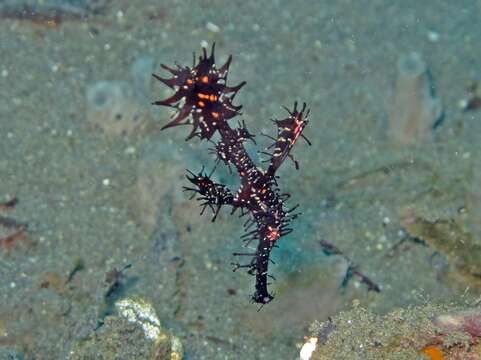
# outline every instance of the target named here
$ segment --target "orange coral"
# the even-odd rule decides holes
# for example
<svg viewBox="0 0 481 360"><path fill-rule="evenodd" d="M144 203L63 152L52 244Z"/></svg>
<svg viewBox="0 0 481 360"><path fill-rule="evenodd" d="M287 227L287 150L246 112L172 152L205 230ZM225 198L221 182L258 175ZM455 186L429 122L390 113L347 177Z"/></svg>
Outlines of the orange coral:
<svg viewBox="0 0 481 360"><path fill-rule="evenodd" d="M446 360L446 358L444 356L442 351L437 347L433 345L429 345L431 346L427 346L421 350L421 353L429 357L430 357L431 360Z"/></svg>

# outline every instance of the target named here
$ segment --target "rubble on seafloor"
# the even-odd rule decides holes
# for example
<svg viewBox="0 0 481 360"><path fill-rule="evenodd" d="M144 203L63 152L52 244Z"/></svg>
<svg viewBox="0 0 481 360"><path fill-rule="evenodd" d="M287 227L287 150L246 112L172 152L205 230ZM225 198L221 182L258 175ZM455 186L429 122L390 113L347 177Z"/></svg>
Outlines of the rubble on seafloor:
<svg viewBox="0 0 481 360"><path fill-rule="evenodd" d="M403 225L409 236L423 241L434 250L446 257L449 267L446 276L449 283L462 289L467 288L478 290L481 289L481 244L469 229L463 216L459 216L454 218L429 220L410 212L402 221Z"/></svg>
<svg viewBox="0 0 481 360"><path fill-rule="evenodd" d="M102 80L92 84L87 87L86 96L86 120L90 127L101 132L110 138L127 137L148 132L153 125L153 121L150 110L148 107L149 101L147 96L150 85L150 75L153 70L153 59L147 56L141 56L131 65L129 80L118 80L112 81Z"/></svg>
<svg viewBox="0 0 481 360"><path fill-rule="evenodd" d="M343 312L323 323L315 322L310 326L310 334L300 352L300 360L355 360L359 359L368 360L424 360L472 360L481 358L481 308L477 306L437 305L422 306L395 310L384 316L377 315L363 308L356 306L351 310Z"/></svg>
<svg viewBox="0 0 481 360"><path fill-rule="evenodd" d="M427 65L422 58L420 54L413 52L400 58L397 65L398 72L394 94L389 116L389 129L388 134L391 142L396 145L411 145L428 141L432 129L442 116L443 109L440 100L433 93L433 87Z"/></svg>
<svg viewBox="0 0 481 360"><path fill-rule="evenodd" d="M156 229L160 217L164 216L165 209L173 206L173 204L180 202L182 198L182 193L172 190L178 186L178 181L183 181L185 174L185 166L180 152L172 146L170 142L161 142L157 143L147 143L143 145L139 151L140 154L135 181L129 189L127 197L128 207L132 214L132 216L135 220L147 234L151 234ZM167 178L177 179L175 182L167 182ZM170 158L174 163L168 162Z"/></svg>
<svg viewBox="0 0 481 360"><path fill-rule="evenodd" d="M85 339L78 342L72 348L69 359L73 360L98 359L129 359L168 360L180 360L184 359L183 346L179 338L173 335L163 328L153 306L146 300L136 297L120 299L115 305L117 315L107 316L104 320L103 325Z"/></svg>

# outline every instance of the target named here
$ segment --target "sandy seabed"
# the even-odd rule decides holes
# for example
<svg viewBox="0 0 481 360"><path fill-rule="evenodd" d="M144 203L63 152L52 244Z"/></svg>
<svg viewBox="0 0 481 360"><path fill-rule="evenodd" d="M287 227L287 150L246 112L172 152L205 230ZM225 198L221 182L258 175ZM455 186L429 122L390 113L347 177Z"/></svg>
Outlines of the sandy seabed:
<svg viewBox="0 0 481 360"><path fill-rule="evenodd" d="M480 1L404 1L391 4L381 0L307 1L118 1L106 1L105 6L70 8L46 1L35 8L39 16L14 15L23 5L0 9L0 198L5 201L17 196L19 204L5 215L29 226L26 238L0 250L0 355L16 354L27 359L68 359L71 348L95 331L99 317L105 316L106 273L130 263L117 297L140 296L151 300L163 325L182 339L187 359L295 359L310 324L351 308L352 300L381 315L397 307L460 300L479 294L468 278L445 275L456 271L447 254L434 243L400 242L406 235L402 220L411 213L429 220L452 218L465 208L479 148L480 112L461 112L459 105L470 82L480 80L481 50L479 43L481 7ZM314 146L299 143L294 154L301 164L298 172L287 162L280 173L281 185L304 212L293 224L294 232L281 240L275 254L276 299L259 312L249 301L254 281L246 274L231 271L232 253L241 249L242 221L224 211L214 224L199 215L199 205L182 193L184 168L199 171L202 165L213 166L206 144L195 139L185 144L186 127L157 131L170 115L165 109L152 109L149 102L169 96L166 88L148 82L148 93L137 97L133 104L147 125L139 131L106 133L88 121L87 90L101 81L136 83L131 69L138 59L151 58L157 74L161 63L191 65L193 52L215 42L219 63L234 55L229 78L232 84L248 81L235 100L244 106L242 115L252 133L275 131L269 119L284 117L281 105L291 106L294 101L307 101L312 115L305 133ZM427 64L444 111L444 121L425 141L408 148L393 148L386 137L398 57L415 50ZM337 245L383 288L380 293L369 292L355 277L345 284L346 266L342 259L325 256L318 242L324 238ZM221 180L234 183L226 171L218 170ZM259 137L259 143L265 147L270 141Z"/></svg>

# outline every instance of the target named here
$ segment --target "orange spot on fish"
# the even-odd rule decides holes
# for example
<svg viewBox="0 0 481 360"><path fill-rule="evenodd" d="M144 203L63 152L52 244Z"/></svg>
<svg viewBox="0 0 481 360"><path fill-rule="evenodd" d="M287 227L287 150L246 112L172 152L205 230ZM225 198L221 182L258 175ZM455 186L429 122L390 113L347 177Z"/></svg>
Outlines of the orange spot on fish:
<svg viewBox="0 0 481 360"><path fill-rule="evenodd" d="M269 226L268 229L269 229L268 240L271 241L276 241L280 236L280 232L276 229Z"/></svg>

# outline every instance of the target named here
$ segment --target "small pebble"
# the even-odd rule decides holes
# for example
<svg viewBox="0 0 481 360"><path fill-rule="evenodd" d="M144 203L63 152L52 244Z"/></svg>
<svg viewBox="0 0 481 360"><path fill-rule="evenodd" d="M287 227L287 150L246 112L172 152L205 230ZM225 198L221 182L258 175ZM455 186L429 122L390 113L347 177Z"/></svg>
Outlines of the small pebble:
<svg viewBox="0 0 481 360"><path fill-rule="evenodd" d="M428 34L428 40L433 43L434 43L438 42L440 37L439 33L438 33L434 31L429 31Z"/></svg>
<svg viewBox="0 0 481 360"><path fill-rule="evenodd" d="M462 99L458 101L457 105L459 109L464 111L465 110L467 109L468 104L468 100L464 99Z"/></svg>
<svg viewBox="0 0 481 360"><path fill-rule="evenodd" d="M299 358L301 360L309 360L311 359L314 352L316 350L319 339L316 337L308 337L310 338L306 338L306 341L302 347L300 351Z"/></svg>
<svg viewBox="0 0 481 360"><path fill-rule="evenodd" d="M135 153L136 152L136 148L132 146L130 146L125 149L125 154L130 155Z"/></svg>
<svg viewBox="0 0 481 360"><path fill-rule="evenodd" d="M207 30L212 31L210 32L216 33L220 32L220 27L215 24L211 22L207 22L206 26Z"/></svg>

